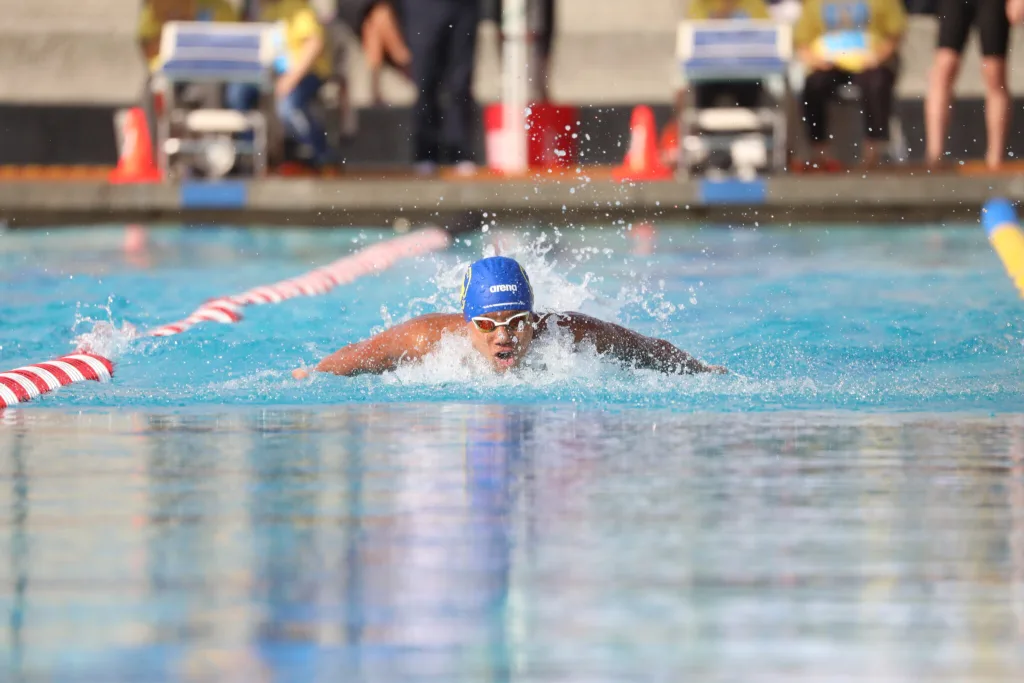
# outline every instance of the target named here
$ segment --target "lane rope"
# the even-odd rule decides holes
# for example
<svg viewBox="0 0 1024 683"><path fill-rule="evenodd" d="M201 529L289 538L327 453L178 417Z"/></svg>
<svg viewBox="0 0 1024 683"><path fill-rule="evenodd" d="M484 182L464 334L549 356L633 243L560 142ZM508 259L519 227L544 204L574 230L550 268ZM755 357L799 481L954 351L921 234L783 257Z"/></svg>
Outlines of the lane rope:
<svg viewBox="0 0 1024 683"><path fill-rule="evenodd" d="M428 227L391 239L376 243L304 274L269 285L257 286L241 294L209 300L184 319L149 330L141 336L162 337L180 334L201 323L208 322L235 324L242 320L241 308L252 305L276 304L296 297L323 295L340 285L350 283L362 276L385 270L400 260L446 249L451 243L450 233L438 227ZM85 349L79 349L73 353L54 360L22 367L0 374L0 410L27 401L69 384L85 381L109 382L114 372L114 363L109 359Z"/></svg>
<svg viewBox="0 0 1024 683"><path fill-rule="evenodd" d="M63 386L84 381L94 381L103 382L111 380L114 370L113 363L108 359L96 354L79 352L46 362L25 366L0 374L0 409L24 402Z"/></svg>

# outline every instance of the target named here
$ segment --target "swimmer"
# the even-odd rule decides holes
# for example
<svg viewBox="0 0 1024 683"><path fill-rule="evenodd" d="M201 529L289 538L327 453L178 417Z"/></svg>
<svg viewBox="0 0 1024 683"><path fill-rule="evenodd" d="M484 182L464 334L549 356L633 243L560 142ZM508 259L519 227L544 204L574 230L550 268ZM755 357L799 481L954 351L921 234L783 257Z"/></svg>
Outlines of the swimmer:
<svg viewBox="0 0 1024 683"><path fill-rule="evenodd" d="M641 368L657 370L668 374L727 373L725 367L706 364L663 340L648 337L618 325L578 313L535 314L532 288L524 269L512 258L497 256L482 259L472 264L465 274L462 292L462 314L427 314L395 326L369 339L346 346L322 360L316 367L316 371L345 376L392 371L401 363L419 360L432 351L445 335L465 335L498 373L503 373L519 365L535 339L551 334L553 326L568 331L577 348L585 344L593 345L598 353ZM305 379L310 373L300 367L292 372L294 379Z"/></svg>

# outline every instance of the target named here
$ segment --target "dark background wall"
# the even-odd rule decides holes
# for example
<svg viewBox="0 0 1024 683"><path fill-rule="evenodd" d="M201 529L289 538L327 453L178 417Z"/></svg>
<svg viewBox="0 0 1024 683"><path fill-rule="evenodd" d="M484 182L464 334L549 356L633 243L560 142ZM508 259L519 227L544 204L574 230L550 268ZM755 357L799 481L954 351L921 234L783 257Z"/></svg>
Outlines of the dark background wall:
<svg viewBox="0 0 1024 683"><path fill-rule="evenodd" d="M38 106L0 105L0 164L69 165L73 164L114 165L117 155L113 120L115 108L99 106ZM343 146L342 152L347 166L393 166L406 164L409 158L409 109L396 107L377 107L361 110L359 135ZM580 107L580 163L612 165L621 161L629 140L629 124L632 106ZM955 158L982 159L984 154L984 105L981 99L967 99L956 102L950 132L950 150ZM923 104L920 100L907 100L898 103L898 109L911 150L911 161L922 157L924 131ZM1015 117L1010 129L1008 149L1018 158L1024 153L1024 99L1017 99L1014 107ZM848 147L856 140L857 112L845 112L835 118L837 126L846 125L839 137ZM666 105L652 105L660 128L669 120L670 108ZM477 158L483 160L483 133L478 119Z"/></svg>

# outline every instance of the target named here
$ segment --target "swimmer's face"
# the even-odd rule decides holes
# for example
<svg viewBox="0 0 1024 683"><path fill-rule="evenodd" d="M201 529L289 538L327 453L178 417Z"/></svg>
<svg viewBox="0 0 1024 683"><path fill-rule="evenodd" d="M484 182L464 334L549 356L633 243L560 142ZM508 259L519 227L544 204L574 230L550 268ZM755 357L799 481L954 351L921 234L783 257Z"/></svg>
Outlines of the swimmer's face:
<svg viewBox="0 0 1024 683"><path fill-rule="evenodd" d="M497 372L502 373L518 365L528 350L535 333L535 316L530 312L511 310L481 316L499 323L513 321L508 325L497 326L493 331L485 331L472 321L466 322L469 336L475 349L483 355ZM483 326L488 326L484 321Z"/></svg>

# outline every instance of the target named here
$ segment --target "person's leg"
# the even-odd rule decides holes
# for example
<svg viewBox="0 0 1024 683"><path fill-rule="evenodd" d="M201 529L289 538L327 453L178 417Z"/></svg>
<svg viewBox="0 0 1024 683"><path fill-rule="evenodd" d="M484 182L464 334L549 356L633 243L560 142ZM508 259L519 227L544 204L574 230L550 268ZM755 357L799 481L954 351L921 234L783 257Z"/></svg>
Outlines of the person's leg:
<svg viewBox="0 0 1024 683"><path fill-rule="evenodd" d="M881 151L889 140L889 122L891 117L895 76L894 71L890 68L882 66L854 75L853 80L861 92L865 140L862 161L865 166L873 166L878 163Z"/></svg>
<svg viewBox="0 0 1024 683"><path fill-rule="evenodd" d="M828 156L827 106L839 84L846 80L847 76L838 70L834 69L826 71L815 71L806 76L803 93L803 114L808 136L812 147L812 163L819 163L826 160Z"/></svg>
<svg viewBox="0 0 1024 683"><path fill-rule="evenodd" d="M236 111L248 111L256 107L259 99L259 91L257 87L252 85L240 83L229 83L225 86L224 99L227 107Z"/></svg>
<svg viewBox="0 0 1024 683"><path fill-rule="evenodd" d="M1010 27L1003 0L976 0L979 4L977 21L980 37L982 57L982 73L985 90L985 113L987 138L986 163L989 168L994 169L1001 166L1005 152L1007 127L1010 117L1010 99L1007 86L1006 61Z"/></svg>
<svg viewBox="0 0 1024 683"><path fill-rule="evenodd" d="M325 163L327 155L326 133L310 110L310 105L316 97L324 81L314 74L307 74L289 94L277 101L277 113L287 133L291 138L310 151L312 155L310 160L313 165L319 167Z"/></svg>
<svg viewBox="0 0 1024 683"><path fill-rule="evenodd" d="M451 6L447 56L443 81L450 101L443 118L442 137L447 162L456 163L473 160L474 104L472 85L475 57L477 28L479 17L479 4L477 0L448 0Z"/></svg>
<svg viewBox="0 0 1024 683"><path fill-rule="evenodd" d="M982 71L985 88L985 113L987 140L986 149L986 163L989 168L995 169L1001 167L1006 147L1006 135L1010 114L1010 99L1007 88L1006 59L1001 57L984 57L982 61Z"/></svg>
<svg viewBox="0 0 1024 683"><path fill-rule="evenodd" d="M934 56L925 103L926 145L926 163L933 165L940 163L944 155L949 122L953 87L959 71L960 59L970 26L974 18L976 0L939 0L937 10L939 25L938 46Z"/></svg>
<svg viewBox="0 0 1024 683"><path fill-rule="evenodd" d="M539 63L537 71L540 79L539 88L541 101L550 101L550 70L552 46L555 29L555 10L554 6L555 0L538 0L541 6L540 10L542 22L540 34L537 38L539 44L537 49Z"/></svg>
<svg viewBox="0 0 1024 683"><path fill-rule="evenodd" d="M447 46L444 42L448 21L444 10L447 0L405 0L402 5L403 32L412 56L412 76L417 88L417 96L412 115L412 134L413 162L418 163L437 164L439 155L439 98L442 76L441 64Z"/></svg>

